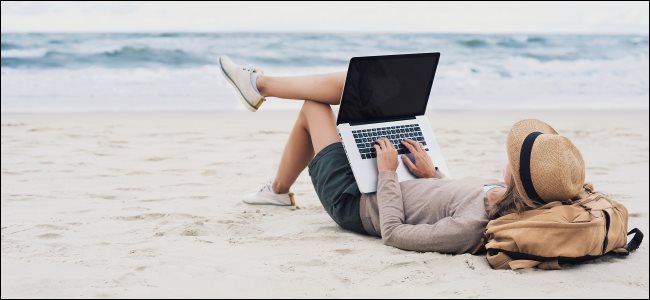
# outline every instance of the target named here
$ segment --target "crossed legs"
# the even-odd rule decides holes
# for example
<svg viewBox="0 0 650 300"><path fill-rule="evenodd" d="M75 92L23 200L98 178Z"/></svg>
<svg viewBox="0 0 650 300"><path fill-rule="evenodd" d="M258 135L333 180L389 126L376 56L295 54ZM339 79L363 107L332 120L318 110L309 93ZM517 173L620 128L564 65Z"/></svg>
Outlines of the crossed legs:
<svg viewBox="0 0 650 300"><path fill-rule="evenodd" d="M316 153L331 144L340 141L335 124L335 118L330 104L339 104L345 78L345 71L331 74L306 76L282 77L259 76L257 82L258 89L263 96L290 99L305 99L304 103L299 113L284 149L280 163L272 187L274 192L280 194L287 193L299 175L307 166Z"/></svg>

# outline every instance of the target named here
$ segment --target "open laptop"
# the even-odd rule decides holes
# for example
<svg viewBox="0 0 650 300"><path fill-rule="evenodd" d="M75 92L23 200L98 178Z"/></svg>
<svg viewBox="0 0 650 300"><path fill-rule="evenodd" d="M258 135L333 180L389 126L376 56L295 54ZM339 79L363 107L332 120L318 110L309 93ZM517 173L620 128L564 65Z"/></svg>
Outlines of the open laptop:
<svg viewBox="0 0 650 300"><path fill-rule="evenodd" d="M377 188L377 171L376 154L373 145L378 137L387 137L398 150L399 155L408 155L413 160L408 151L400 142L407 137L417 141L424 145L435 166L447 176L450 176L445 162L431 128L424 115L439 59L440 53L414 54L361 57L354 57L350 61L337 120L337 127L349 162L360 191L364 193L376 192ZM397 172L399 182L415 178L399 158Z"/></svg>

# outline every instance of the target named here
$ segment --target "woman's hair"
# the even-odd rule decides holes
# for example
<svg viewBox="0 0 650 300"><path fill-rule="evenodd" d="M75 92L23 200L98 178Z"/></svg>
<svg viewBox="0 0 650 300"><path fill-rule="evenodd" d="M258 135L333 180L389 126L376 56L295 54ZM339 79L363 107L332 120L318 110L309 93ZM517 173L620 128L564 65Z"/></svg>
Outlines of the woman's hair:
<svg viewBox="0 0 650 300"><path fill-rule="evenodd" d="M503 198L494 205L489 209L488 214L489 219L495 219L508 214L513 213L520 213L529 210L537 208L543 205L543 204L526 198L521 196L518 191L516 187L514 178L511 178L511 184L507 186L507 188Z"/></svg>

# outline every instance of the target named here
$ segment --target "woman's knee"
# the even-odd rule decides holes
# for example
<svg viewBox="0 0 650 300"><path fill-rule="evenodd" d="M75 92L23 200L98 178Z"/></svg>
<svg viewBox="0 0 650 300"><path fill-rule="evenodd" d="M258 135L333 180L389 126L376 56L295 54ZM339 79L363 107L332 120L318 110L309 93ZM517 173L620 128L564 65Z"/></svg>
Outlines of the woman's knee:
<svg viewBox="0 0 650 300"><path fill-rule="evenodd" d="M305 129L310 136L315 153L319 152L326 146L340 141L339 135L336 129L336 121L330 105L312 101L305 101L300 114Z"/></svg>
<svg viewBox="0 0 650 300"><path fill-rule="evenodd" d="M305 100L303 104L302 108L300 112L301 116L308 126L313 124L317 124L320 126L332 125L335 131L335 119L333 111L330 105L318 102L313 101Z"/></svg>
<svg viewBox="0 0 650 300"><path fill-rule="evenodd" d="M328 104L323 103L314 101L306 100L305 100L302 106L301 112L304 114L321 113L326 113L331 114L332 112L331 106Z"/></svg>

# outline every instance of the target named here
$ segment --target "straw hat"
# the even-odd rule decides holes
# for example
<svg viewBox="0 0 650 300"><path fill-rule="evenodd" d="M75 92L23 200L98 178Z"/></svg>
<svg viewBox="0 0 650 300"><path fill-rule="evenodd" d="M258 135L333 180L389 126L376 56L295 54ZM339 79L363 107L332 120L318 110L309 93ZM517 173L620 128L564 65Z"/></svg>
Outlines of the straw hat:
<svg viewBox="0 0 650 300"><path fill-rule="evenodd" d="M581 153L569 139L560 135L549 125L539 120L528 119L517 122L511 129L507 139L507 147L508 157L517 190L521 196L540 202L548 202L565 200L575 197L581 190L585 180L585 167Z"/></svg>

